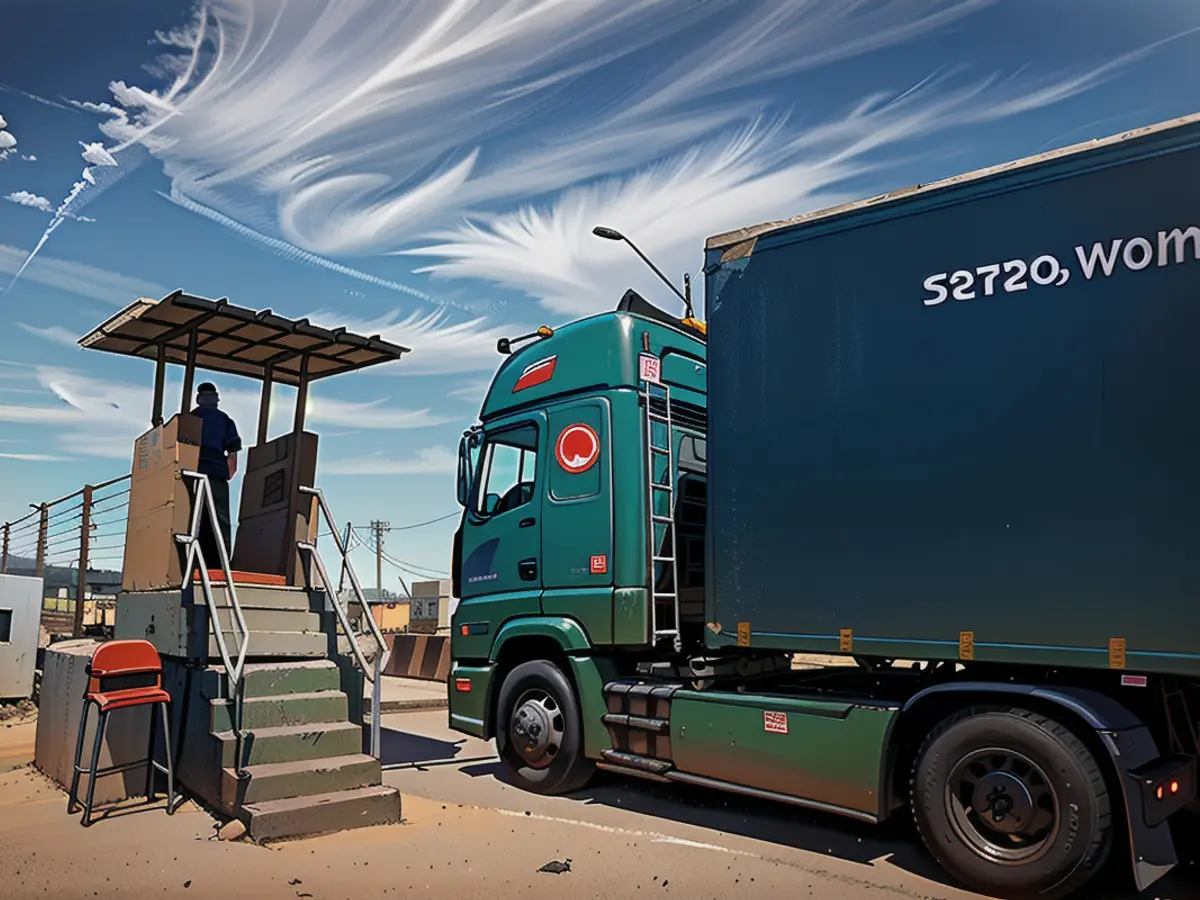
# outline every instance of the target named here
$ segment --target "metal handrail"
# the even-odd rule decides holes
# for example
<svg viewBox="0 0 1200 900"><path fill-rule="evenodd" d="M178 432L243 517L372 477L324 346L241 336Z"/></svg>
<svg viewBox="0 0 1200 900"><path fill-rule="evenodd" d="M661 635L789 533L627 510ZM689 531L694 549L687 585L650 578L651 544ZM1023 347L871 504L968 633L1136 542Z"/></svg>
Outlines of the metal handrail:
<svg viewBox="0 0 1200 900"><path fill-rule="evenodd" d="M212 621L212 629L227 677L234 686L240 685L248 646L249 633L236 592L231 566L220 529L207 475L186 469L181 475L197 480L197 488L193 502L193 512L190 530L187 535L176 535L176 540L188 546L185 571L182 585L184 589L190 586L194 569L194 561L198 560L203 595ZM232 659L227 648L219 617L206 562L199 540L202 511L207 511L211 528L219 554L231 611L231 620L239 633L239 650L236 664Z"/></svg>
<svg viewBox="0 0 1200 900"><path fill-rule="evenodd" d="M189 534L175 536L177 541L186 545L188 549L182 586L185 590L191 583L196 562L199 568L202 591L211 621L211 626L228 680L233 702L232 722L235 739L234 771L239 778L247 777L243 756L246 734L244 728L244 687L243 674L249 639L249 633L237 595L230 563L217 517L208 477L200 472L184 470L182 476L196 480L197 486L193 501L193 511ZM224 639L224 632L218 614L207 564L199 540L202 510L207 512L211 529L221 562L231 613L231 620L240 634L237 663L233 662Z"/></svg>
<svg viewBox="0 0 1200 900"><path fill-rule="evenodd" d="M348 574L355 597L369 625L369 629L378 647L374 660L376 666L369 664L355 633L350 625L348 615L316 548L312 543L300 542L298 548L310 554L319 574L326 593L330 598L336 615L349 640L352 651L366 678L373 683L377 682L376 674L383 671L390 656L390 650L376 622L348 556L348 547L342 540L321 489L307 486L300 486L300 492L316 497L324 520L331 533L341 560L341 575Z"/></svg>

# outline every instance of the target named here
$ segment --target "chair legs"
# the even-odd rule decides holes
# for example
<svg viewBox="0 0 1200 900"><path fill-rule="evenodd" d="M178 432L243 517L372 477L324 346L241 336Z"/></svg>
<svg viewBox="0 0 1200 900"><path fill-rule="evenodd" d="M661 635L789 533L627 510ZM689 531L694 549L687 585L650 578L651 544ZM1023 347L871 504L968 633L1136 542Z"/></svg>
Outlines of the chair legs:
<svg viewBox="0 0 1200 900"><path fill-rule="evenodd" d="M85 769L81 763L88 716L93 701L85 700L76 745L71 787L69 791L68 814L74 814L78 803L79 782L82 774L89 776L81 823L85 828L91 825L96 780L106 775L116 774L145 765L147 769L146 784L147 803L153 803L156 797L154 776L161 771L167 776L167 813L173 815L176 804L173 751L170 736L170 720L168 703L155 703L159 710L165 748L165 766L155 760L155 747L158 723L152 709L149 724L149 745L146 759L100 769L99 763L104 736L110 712L97 707L99 713L89 766Z"/></svg>

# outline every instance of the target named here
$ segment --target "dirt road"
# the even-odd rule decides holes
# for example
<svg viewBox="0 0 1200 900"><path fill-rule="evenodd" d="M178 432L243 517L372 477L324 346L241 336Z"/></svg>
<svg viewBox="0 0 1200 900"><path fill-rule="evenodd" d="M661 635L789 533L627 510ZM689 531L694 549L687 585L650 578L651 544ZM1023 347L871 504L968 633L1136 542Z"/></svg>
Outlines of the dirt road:
<svg viewBox="0 0 1200 900"><path fill-rule="evenodd" d="M404 790L404 824L276 845L271 848L214 840L210 816L190 805L169 819L159 808L126 810L84 830L66 813L63 793L29 768L0 773L0 894L5 900L172 897L223 900L233 897L368 900L393 896L498 900L550 893L572 899L687 896L690 900L754 897L880 900L976 897L946 884L904 824L876 829L725 795L683 791L615 778L602 778L578 796L540 799L502 783L491 745L447 731L444 711L395 714L385 717L383 755L391 767L386 779ZM1194 860L1147 897L1187 900L1198 897ZM11 759L32 743L32 725L0 730L1 755ZM1108 900L1129 896L1114 886L1103 895ZM567 870L557 874L538 870L553 863Z"/></svg>

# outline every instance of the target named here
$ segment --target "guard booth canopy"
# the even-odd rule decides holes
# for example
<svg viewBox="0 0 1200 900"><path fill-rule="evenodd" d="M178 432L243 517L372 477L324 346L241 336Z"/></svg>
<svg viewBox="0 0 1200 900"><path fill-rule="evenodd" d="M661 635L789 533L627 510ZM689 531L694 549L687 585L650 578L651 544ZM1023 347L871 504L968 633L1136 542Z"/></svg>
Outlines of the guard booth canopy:
<svg viewBox="0 0 1200 900"><path fill-rule="evenodd" d="M410 349L381 339L378 335L364 336L339 328L329 329L277 315L269 309L257 311L176 291L160 300L138 299L79 340L82 347L156 362L151 429L138 438L134 451L123 583L125 591L171 589L183 583L173 534L185 532L190 521L190 499L177 473L198 464L200 421L189 413L197 369L259 380L262 389L255 443L247 453L236 534L230 560L235 571L277 576L292 585L302 576L295 543L308 539L316 525L311 496L300 492L300 486L313 486L316 472L317 436L304 428L308 386L313 381L400 359ZM271 394L276 382L298 389L291 431L268 441ZM182 365L185 370L179 413L164 421L164 396L167 364Z"/></svg>

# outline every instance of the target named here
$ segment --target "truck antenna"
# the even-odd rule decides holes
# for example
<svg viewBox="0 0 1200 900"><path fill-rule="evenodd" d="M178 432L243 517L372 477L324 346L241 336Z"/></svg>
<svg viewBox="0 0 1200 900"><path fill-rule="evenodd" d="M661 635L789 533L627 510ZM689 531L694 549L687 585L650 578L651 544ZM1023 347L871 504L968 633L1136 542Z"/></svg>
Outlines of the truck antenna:
<svg viewBox="0 0 1200 900"><path fill-rule="evenodd" d="M686 274L684 279L686 294L681 293L652 261L627 237L617 230L603 226L594 226L593 235L604 239L616 241L623 241L631 247L634 251L647 265L685 304L685 318L694 318L691 298L690 279Z"/></svg>

